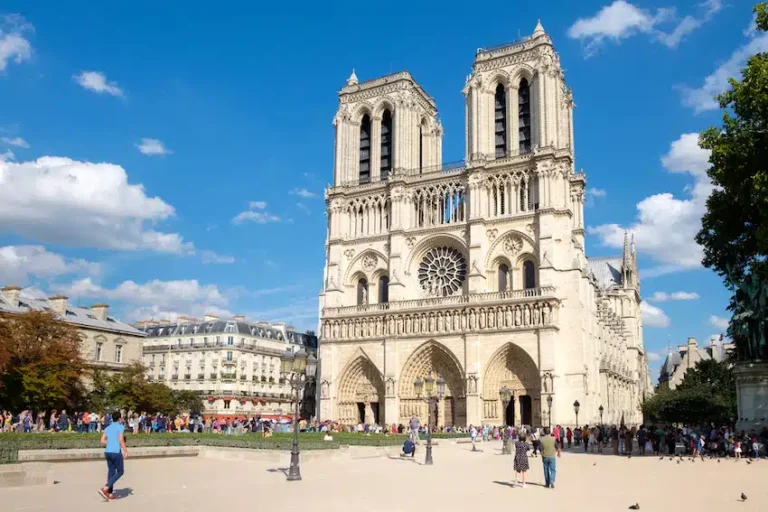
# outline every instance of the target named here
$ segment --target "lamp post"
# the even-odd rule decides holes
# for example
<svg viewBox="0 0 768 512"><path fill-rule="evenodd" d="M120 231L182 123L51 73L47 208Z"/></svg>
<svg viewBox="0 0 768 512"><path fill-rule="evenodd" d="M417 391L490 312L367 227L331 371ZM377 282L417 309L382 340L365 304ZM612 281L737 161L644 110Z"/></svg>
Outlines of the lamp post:
<svg viewBox="0 0 768 512"><path fill-rule="evenodd" d="M548 409L548 427L551 432L551 413L552 403L553 399L551 393L549 396L548 394L546 401L547 401Z"/></svg>
<svg viewBox="0 0 768 512"><path fill-rule="evenodd" d="M574 407L575 414L576 420L576 426L577 428L579 424L578 419L578 415L580 407L578 400L576 400L573 405Z"/></svg>
<svg viewBox="0 0 768 512"><path fill-rule="evenodd" d="M602 428L603 422L603 416L604 408L601 404L599 407L600 420L600 424Z"/></svg>
<svg viewBox="0 0 768 512"><path fill-rule="evenodd" d="M299 410L301 399L301 393L307 380L314 377L317 365L317 360L314 355L309 355L302 349L295 353L287 351L281 356L281 373L286 382L288 383L295 394L295 405L293 418L294 434L292 445L290 466L287 478L288 481L296 481L301 479L299 464Z"/></svg>
<svg viewBox="0 0 768 512"><path fill-rule="evenodd" d="M502 416L504 427L502 434L502 455L509 455L508 444L508 429L506 425L506 411L512 397L511 390L507 386L503 386L499 391L499 395L503 405Z"/></svg>
<svg viewBox="0 0 768 512"><path fill-rule="evenodd" d="M425 465L433 465L432 450L431 421L432 403L443 397L445 392L445 381L442 377L434 378L430 373L423 381L417 378L414 382L414 388L417 398L422 399L427 403L428 407L427 430L427 443L426 450ZM436 396L435 395L435 384L437 385Z"/></svg>

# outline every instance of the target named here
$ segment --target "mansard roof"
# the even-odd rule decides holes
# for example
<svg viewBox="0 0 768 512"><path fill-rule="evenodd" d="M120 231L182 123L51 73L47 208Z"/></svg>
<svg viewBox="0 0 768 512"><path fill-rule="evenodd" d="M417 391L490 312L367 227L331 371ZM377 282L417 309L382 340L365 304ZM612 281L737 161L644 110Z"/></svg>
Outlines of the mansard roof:
<svg viewBox="0 0 768 512"><path fill-rule="evenodd" d="M296 332L287 328L285 336L281 329L263 322L253 322L231 319L218 319L211 321L195 321L175 323L168 322L142 327L141 330L147 334L148 338L175 337L215 334L236 334L253 336L280 341L286 341L286 336L288 343L311 347L317 347L317 336Z"/></svg>

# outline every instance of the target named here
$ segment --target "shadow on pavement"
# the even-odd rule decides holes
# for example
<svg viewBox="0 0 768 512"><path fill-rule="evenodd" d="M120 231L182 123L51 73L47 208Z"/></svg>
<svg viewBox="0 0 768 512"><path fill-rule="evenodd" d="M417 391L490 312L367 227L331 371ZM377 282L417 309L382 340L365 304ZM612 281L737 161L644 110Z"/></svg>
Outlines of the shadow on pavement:
<svg viewBox="0 0 768 512"><path fill-rule="evenodd" d="M270 468L272 469L267 469L268 472L275 473L280 472L287 476L289 468Z"/></svg>

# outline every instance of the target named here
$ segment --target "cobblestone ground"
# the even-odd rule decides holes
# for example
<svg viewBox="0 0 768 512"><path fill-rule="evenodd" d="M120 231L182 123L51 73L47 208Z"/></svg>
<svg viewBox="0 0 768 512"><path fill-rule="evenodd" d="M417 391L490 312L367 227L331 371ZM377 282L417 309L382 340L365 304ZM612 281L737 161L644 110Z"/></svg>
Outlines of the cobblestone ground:
<svg viewBox="0 0 768 512"><path fill-rule="evenodd" d="M445 444L434 448L434 466L423 466L423 452L414 460L395 457L378 457L347 460L314 459L301 463L303 482L286 482L281 468L287 468L289 458L286 454L284 464L248 461L244 462L191 458L127 460L125 477L116 486L122 498L112 503L104 503L96 493L104 478L105 464L98 462L64 463L53 466L57 485L0 490L2 511L75 510L82 512L104 509L147 510L170 507L174 510L251 510L262 509L288 511L296 510L373 512L378 511L530 510L621 511L636 503L645 511L768 511L768 460L753 462L726 460L669 461L668 457L622 458L605 455L586 455L574 449L558 461L556 490L543 488L543 473L540 459L531 459L528 488L513 487L512 458L500 455L499 443L484 443L475 454L467 444ZM748 496L746 503L739 500L742 492Z"/></svg>

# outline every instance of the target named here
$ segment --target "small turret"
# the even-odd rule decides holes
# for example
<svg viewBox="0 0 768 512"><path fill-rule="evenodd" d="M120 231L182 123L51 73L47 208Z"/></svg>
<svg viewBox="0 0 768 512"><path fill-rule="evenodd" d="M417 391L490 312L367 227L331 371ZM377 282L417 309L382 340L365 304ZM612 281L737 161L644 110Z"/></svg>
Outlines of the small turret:
<svg viewBox="0 0 768 512"><path fill-rule="evenodd" d="M541 23L540 19L539 19L532 35L534 39L535 38L538 37L542 35L546 35L546 33Z"/></svg>
<svg viewBox="0 0 768 512"><path fill-rule="evenodd" d="M346 82L347 85L357 85L359 82L355 72L354 67L351 74L349 77Z"/></svg>

